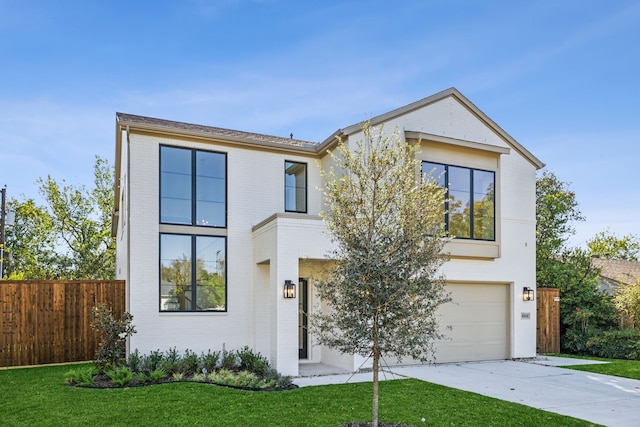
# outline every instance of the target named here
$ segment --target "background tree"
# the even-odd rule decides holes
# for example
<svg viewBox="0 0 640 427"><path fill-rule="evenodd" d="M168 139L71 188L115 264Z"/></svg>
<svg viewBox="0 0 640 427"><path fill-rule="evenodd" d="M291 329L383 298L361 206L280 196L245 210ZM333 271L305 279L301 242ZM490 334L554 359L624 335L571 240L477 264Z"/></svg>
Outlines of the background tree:
<svg viewBox="0 0 640 427"><path fill-rule="evenodd" d="M96 157L94 168L94 185L90 190L83 186L61 185L50 176L38 180L39 191L45 202L46 206L38 206L31 198L23 202L11 200L11 207L16 210L16 226L7 228L7 248L11 253L13 265L13 274L17 277L27 279L111 279L115 277L115 245L111 235L111 217L113 210L113 170L106 160Z"/></svg>
<svg viewBox="0 0 640 427"><path fill-rule="evenodd" d="M640 253L640 241L638 237L632 234L626 235L620 238L617 237L616 234L607 229L598 233L591 239L586 242L591 255L596 255L602 258L613 259L637 261Z"/></svg>
<svg viewBox="0 0 640 427"><path fill-rule="evenodd" d="M44 279L56 277L56 266L58 262L55 247L56 238L53 229L53 222L47 210L37 205L33 199L28 199L22 202L12 198L8 203L9 207L15 211L15 225L6 228L7 248L7 260L5 268L6 275L13 279Z"/></svg>
<svg viewBox="0 0 640 427"><path fill-rule="evenodd" d="M441 254L444 243L443 224L444 192L433 179L419 179L419 163L416 159L415 148L402 142L396 131L391 137L384 136L382 129L374 130L364 123L364 141L359 141L351 148L342 142L332 156L336 168L324 173L325 185L323 192L325 208L322 214L336 248L330 255L333 268L315 284L320 299L330 307L331 313L323 313L318 309L311 318L311 325L320 343L345 353L371 357L373 365L373 425L378 426L378 376L381 357L411 357L425 362L433 356L433 341L441 337L435 315L437 308L450 299L437 272L445 259Z"/></svg>
<svg viewBox="0 0 640 427"><path fill-rule="evenodd" d="M640 325L640 279L638 279L637 283L634 285L621 286L616 294L614 298L616 309L622 314L621 319L624 325L634 328L638 328Z"/></svg>
<svg viewBox="0 0 640 427"><path fill-rule="evenodd" d="M580 249L567 247L567 242L574 232L573 222L585 220L578 208L578 204L574 192L570 190L568 184L560 180L551 172L544 172L536 181L536 260L537 286L559 288L561 296L560 312L561 322L561 343L565 350L576 352L583 350L587 340L595 331L613 326L615 322L615 311L609 297L599 292L597 282L599 270L592 265L590 253Z"/></svg>
<svg viewBox="0 0 640 427"><path fill-rule="evenodd" d="M543 269L548 258L561 253L565 249L567 241L575 232L572 222L585 220L578 208L578 204L574 192L570 191L568 183L562 182L551 172L545 171L536 181L536 241L537 259L542 263L538 265L538 270Z"/></svg>

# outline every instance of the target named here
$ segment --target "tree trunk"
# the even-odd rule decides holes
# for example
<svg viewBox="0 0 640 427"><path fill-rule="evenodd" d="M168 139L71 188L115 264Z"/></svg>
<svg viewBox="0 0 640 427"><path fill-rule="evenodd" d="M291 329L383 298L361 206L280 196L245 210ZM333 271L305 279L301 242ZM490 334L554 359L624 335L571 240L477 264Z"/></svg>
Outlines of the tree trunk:
<svg viewBox="0 0 640 427"><path fill-rule="evenodd" d="M379 370L379 359L380 355L376 348L373 352L373 391L372 414L372 427L378 427L379 423L378 416L378 402Z"/></svg>

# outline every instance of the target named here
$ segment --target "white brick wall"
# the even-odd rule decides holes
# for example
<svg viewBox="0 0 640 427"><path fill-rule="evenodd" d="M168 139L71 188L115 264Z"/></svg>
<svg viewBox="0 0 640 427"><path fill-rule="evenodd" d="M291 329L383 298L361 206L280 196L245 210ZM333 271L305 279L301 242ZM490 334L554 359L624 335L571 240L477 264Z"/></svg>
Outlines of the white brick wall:
<svg viewBox="0 0 640 427"><path fill-rule="evenodd" d="M129 305L138 333L131 338L131 349L136 348L143 352L174 347L183 352L187 348L199 353L206 350L237 349L247 345L268 356L276 368L286 374L296 375L298 371L298 300L285 300L281 294L285 279L296 281L301 274L309 274L299 260L306 258L321 259L329 247L322 222L312 218L321 210L319 163L326 167L331 164L327 157L318 160L305 154L294 155L270 150L250 149L228 144L216 145L182 139L178 140L135 134L130 134L130 151L123 159L122 175L128 180L128 203L123 204L119 225L126 228L118 232L118 277L127 278ZM227 278L228 304L226 313L159 313L159 144L179 146L227 153ZM512 148L509 154L503 154L499 161L500 218L499 233L500 258L490 260L453 259L442 268L447 279L455 281L511 283L511 357L530 357L535 355L535 303L522 302L522 286L535 286L535 168ZM428 133L503 147L509 145L467 109L451 97L391 120L384 128L391 133L396 125L402 130ZM252 227L274 214L284 212L284 160L304 162L308 164L308 212L306 220L294 215L282 215L254 231ZM311 350L311 360L332 363L353 369L358 360L324 349ZM520 320L520 312L531 312L531 320ZM362 136L352 135L350 140L356 140Z"/></svg>

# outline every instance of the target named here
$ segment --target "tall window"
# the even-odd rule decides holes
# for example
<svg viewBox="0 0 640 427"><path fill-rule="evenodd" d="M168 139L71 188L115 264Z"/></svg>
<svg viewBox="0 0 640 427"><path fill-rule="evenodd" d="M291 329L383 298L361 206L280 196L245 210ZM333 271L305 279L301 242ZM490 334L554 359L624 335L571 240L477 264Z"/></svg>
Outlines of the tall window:
<svg viewBox="0 0 640 427"><path fill-rule="evenodd" d="M446 189L444 206L445 212L445 222L449 233L452 237L480 240L495 240L495 172L423 161L422 166L423 177L432 177L441 187Z"/></svg>
<svg viewBox="0 0 640 427"><path fill-rule="evenodd" d="M160 150L160 195L160 223L221 227L226 227L226 155L222 153L211 152L172 147L162 146Z"/></svg>
<svg viewBox="0 0 640 427"><path fill-rule="evenodd" d="M285 211L290 212L296 212L307 213L307 165L304 163L285 161Z"/></svg>
<svg viewBox="0 0 640 427"><path fill-rule="evenodd" d="M168 234L161 234L160 243L160 278L160 311L226 311L226 241L225 237L190 235Z"/></svg>

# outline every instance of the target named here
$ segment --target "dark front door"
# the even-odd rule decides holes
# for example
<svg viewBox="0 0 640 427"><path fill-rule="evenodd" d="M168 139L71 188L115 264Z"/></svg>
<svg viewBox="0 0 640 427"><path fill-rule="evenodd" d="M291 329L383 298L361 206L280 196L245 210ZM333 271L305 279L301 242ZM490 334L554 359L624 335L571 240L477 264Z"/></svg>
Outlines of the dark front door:
<svg viewBox="0 0 640 427"><path fill-rule="evenodd" d="M308 359L308 283L307 279L300 278L299 281L299 359Z"/></svg>

